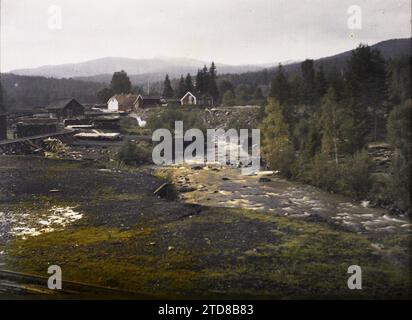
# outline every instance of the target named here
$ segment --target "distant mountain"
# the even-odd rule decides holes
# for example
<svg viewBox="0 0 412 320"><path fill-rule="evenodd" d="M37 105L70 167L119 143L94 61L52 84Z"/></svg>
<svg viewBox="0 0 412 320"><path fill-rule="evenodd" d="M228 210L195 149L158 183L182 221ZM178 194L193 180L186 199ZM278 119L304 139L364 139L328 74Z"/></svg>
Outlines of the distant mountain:
<svg viewBox="0 0 412 320"><path fill-rule="evenodd" d="M18 75L51 77L56 78L82 78L99 82L103 79L106 83L115 71L125 70L130 75L153 75L151 80L157 81L163 78L167 72L170 77L179 77L181 74L194 73L205 65L209 66L211 62L206 62L194 59L180 58L171 58L161 57L150 59L138 59L124 58L108 57L80 63L44 66L31 69L22 69L10 71L10 73ZM218 70L222 73L241 73L251 71L256 71L264 69L264 66L252 65L240 65L240 66L221 64L217 63Z"/></svg>
<svg viewBox="0 0 412 320"><path fill-rule="evenodd" d="M138 84L155 81L163 80L166 73L172 78L176 78L189 73L194 74L205 65L209 66L209 62L186 58L157 57L152 59L140 59L107 57L79 63L43 66L38 68L14 70L9 72L17 75L34 76L40 76L58 78L73 78L86 81L109 83L113 73L117 71L124 70L128 73L133 83ZM411 38L406 39L394 39L381 42L371 46L374 49L378 49L386 59L404 55L411 54ZM239 74L249 72L257 72L267 69L275 69L279 63L259 65L230 65L217 63L217 67L219 74ZM317 59L314 65L323 65L325 69L334 68L345 68L346 62L350 55L350 50L333 56ZM293 72L299 70L300 66L300 62L292 61L286 61L282 63L287 71Z"/></svg>
<svg viewBox="0 0 412 320"><path fill-rule="evenodd" d="M123 69L127 71L133 83L139 85L164 79L164 75L168 73L172 78L190 72L194 74L198 68L202 68L205 63L201 61L191 59L169 58L159 58L142 60L119 58L104 58L83 63L67 65L42 67L34 69L22 70L17 70L13 73L29 75L1 74L1 82L3 86L5 98L5 104L8 110L24 109L44 107L54 100L71 97L75 97L82 102L96 102L96 92L105 87L111 79L112 73ZM258 84L267 86L275 75L278 64L266 65L233 66L217 64L220 81L229 80L235 87L241 84L252 85ZM396 58L411 55L412 39L397 39L380 42L370 47L380 51L385 59ZM344 69L352 51L348 51L336 55L315 60L315 67L322 65L326 72L334 67L338 70ZM300 62L287 61L282 64L289 75L300 74ZM75 79L67 79L61 77L72 77ZM35 74L41 74L44 76L32 76ZM172 84L176 85L175 79Z"/></svg>
<svg viewBox="0 0 412 320"><path fill-rule="evenodd" d="M379 50L385 59L391 59L396 58L402 56L410 56L412 53L412 38L405 38L403 39L394 39L383 41L371 46L372 49ZM345 68L347 62L351 55L351 50L335 55L318 59L315 60L315 67L322 65L325 70L329 70L333 68L340 69ZM285 70L290 73L300 70L300 62L298 63L291 63L285 66Z"/></svg>

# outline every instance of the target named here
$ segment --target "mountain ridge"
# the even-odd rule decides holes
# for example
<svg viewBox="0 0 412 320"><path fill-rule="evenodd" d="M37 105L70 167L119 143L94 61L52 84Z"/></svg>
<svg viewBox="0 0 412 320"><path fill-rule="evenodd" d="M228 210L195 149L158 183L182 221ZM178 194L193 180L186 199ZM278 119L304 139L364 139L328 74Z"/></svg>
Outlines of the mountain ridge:
<svg viewBox="0 0 412 320"><path fill-rule="evenodd" d="M27 76L40 76L59 79L68 78L97 82L109 82L113 73L117 71L124 70L129 74L133 83L141 83L149 81L158 81L163 79L166 73L172 78L176 78L189 73L194 74L205 65L211 64L201 60L191 58L171 57L158 57L143 59L139 59L123 57L106 57L89 60L78 63L72 63L57 65L48 65L35 68L21 69L12 70L8 73ZM401 38L381 41L371 46L372 49L378 49L382 54L385 59L393 58L402 54L411 54L412 38ZM220 74L236 74L248 72L257 72L267 69L275 69L279 63L256 64L232 65L220 63L215 63ZM344 66L353 49L330 56L315 59L315 65L323 64L325 68L332 67L340 67ZM291 61L290 60L282 63L287 71L293 71L299 67L301 61Z"/></svg>

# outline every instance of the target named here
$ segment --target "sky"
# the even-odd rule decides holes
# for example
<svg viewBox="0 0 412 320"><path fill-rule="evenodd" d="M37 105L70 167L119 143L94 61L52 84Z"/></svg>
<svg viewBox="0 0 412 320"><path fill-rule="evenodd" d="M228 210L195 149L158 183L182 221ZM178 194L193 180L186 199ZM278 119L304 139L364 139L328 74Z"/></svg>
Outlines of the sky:
<svg viewBox="0 0 412 320"><path fill-rule="evenodd" d="M153 58L161 56L191 58L235 65L246 64L262 64L322 57L353 49L360 43L373 44L386 39L411 37L411 0L144 0L1 0L1 29L0 34L1 72L6 72L14 69L85 61L105 57ZM347 11L352 4L361 8L361 29L348 28L348 21L354 14Z"/></svg>

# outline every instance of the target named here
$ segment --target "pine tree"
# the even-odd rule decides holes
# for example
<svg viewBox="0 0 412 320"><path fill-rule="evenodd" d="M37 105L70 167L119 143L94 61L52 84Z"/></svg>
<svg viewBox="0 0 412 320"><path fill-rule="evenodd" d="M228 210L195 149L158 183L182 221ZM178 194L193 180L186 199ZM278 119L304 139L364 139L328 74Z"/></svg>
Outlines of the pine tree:
<svg viewBox="0 0 412 320"><path fill-rule="evenodd" d="M172 98L174 96L174 92L172 87L171 84L168 74L167 73L164 81L163 94L164 99L165 98Z"/></svg>
<svg viewBox="0 0 412 320"><path fill-rule="evenodd" d="M181 76L178 87L177 94L177 98L181 99L189 90L187 89L185 80L184 79L182 74Z"/></svg>
<svg viewBox="0 0 412 320"><path fill-rule="evenodd" d="M308 59L301 63L301 68L303 83L303 93L302 97L304 103L311 106L314 104L315 100L315 78L314 61Z"/></svg>
<svg viewBox="0 0 412 320"><path fill-rule="evenodd" d="M320 66L318 71L316 74L315 82L316 92L316 100L320 101L327 92L328 88L328 83L326 77L324 73L323 66Z"/></svg>
<svg viewBox="0 0 412 320"><path fill-rule="evenodd" d="M403 105L394 108L389 115L387 126L387 140L395 150L391 166L391 195L394 199L397 206L401 209L412 214L411 199L410 195L412 176L412 164L411 160L412 150L412 100L408 99Z"/></svg>
<svg viewBox="0 0 412 320"><path fill-rule="evenodd" d="M217 72L216 67L214 62L213 61L209 70L208 83L208 93L212 98L213 96L214 101L218 101L217 100L219 96L219 93L216 81L217 77Z"/></svg>
<svg viewBox="0 0 412 320"><path fill-rule="evenodd" d="M204 92L205 84L204 79L204 75L202 71L203 70L198 70L198 72L196 78L196 92L198 95L202 95Z"/></svg>
<svg viewBox="0 0 412 320"><path fill-rule="evenodd" d="M355 105L359 108L365 109L369 115L367 118L369 127L372 127L372 136L376 141L378 132L378 121L383 118L384 114L383 104L387 98L387 76L385 66L385 62L382 56L378 50L371 50L370 46L361 45L354 50L348 63L348 71L346 75L349 88L349 94Z"/></svg>
<svg viewBox="0 0 412 320"><path fill-rule="evenodd" d="M195 93L194 87L193 84L192 78L190 74L191 73L188 73L185 79L185 84L187 91L192 92L190 93Z"/></svg>
<svg viewBox="0 0 412 320"><path fill-rule="evenodd" d="M281 105L285 105L288 104L290 97L290 86L287 78L283 70L283 68L281 64L279 64L278 70L274 79L272 80L270 92L269 96L275 98Z"/></svg>

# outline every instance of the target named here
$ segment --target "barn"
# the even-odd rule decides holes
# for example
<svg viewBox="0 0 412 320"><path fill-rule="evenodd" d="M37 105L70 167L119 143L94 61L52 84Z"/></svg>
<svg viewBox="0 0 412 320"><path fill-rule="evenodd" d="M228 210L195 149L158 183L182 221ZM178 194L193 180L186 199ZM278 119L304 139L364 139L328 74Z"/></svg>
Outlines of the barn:
<svg viewBox="0 0 412 320"><path fill-rule="evenodd" d="M56 118L60 120L80 117L84 116L85 109L83 105L78 102L77 100L72 98L73 99L66 99L60 100L53 102L46 108L49 113L51 118Z"/></svg>
<svg viewBox="0 0 412 320"><path fill-rule="evenodd" d="M141 108L146 108L162 106L165 102L164 100L159 97L154 97L138 95L135 105L135 107L136 109Z"/></svg>

